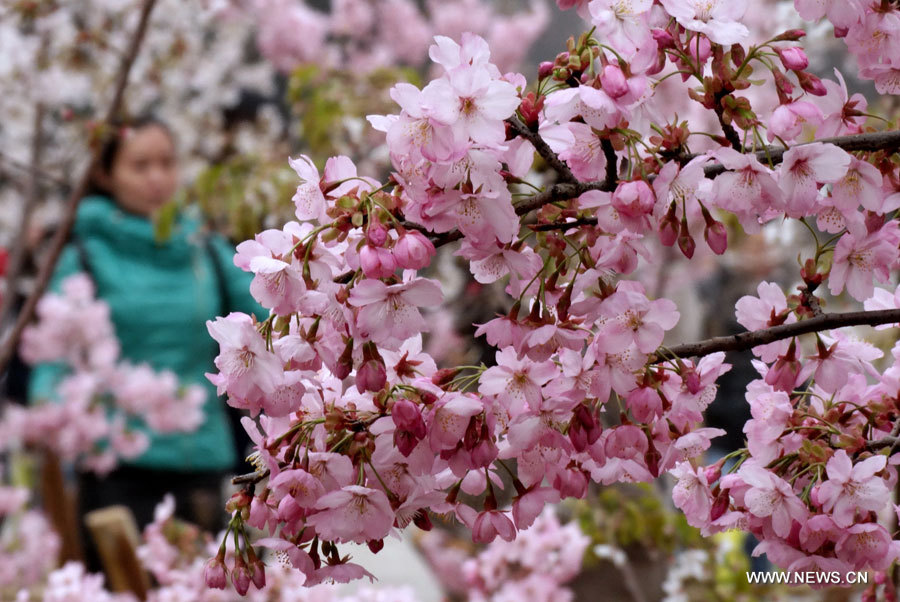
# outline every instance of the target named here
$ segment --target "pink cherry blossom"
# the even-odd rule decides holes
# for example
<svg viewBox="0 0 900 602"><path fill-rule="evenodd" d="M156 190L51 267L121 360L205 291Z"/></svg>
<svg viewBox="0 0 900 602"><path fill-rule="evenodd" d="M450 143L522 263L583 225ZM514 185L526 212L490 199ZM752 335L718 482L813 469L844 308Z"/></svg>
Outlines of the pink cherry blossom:
<svg viewBox="0 0 900 602"><path fill-rule="evenodd" d="M307 524L314 527L322 538L334 541L364 543L370 540L377 540L389 535L393 521L393 514L387 496L382 491L355 485L350 485L322 496L316 505L318 512L309 517Z"/></svg>
<svg viewBox="0 0 900 602"><path fill-rule="evenodd" d="M858 238L849 232L840 238L834 252L833 265L829 279L829 287L832 294L837 296L846 286L848 293L860 302L870 298L874 292L873 278L881 282L888 282L890 268L900 255L897 245L899 231L896 222L891 221L877 231Z"/></svg>
<svg viewBox="0 0 900 602"><path fill-rule="evenodd" d="M856 511L880 511L889 497L889 491L882 478L874 475L885 468L887 458L882 455L872 456L854 465L845 450L838 450L826 464L828 479L819 487L819 499L826 511L831 512L834 520L838 526L848 527L853 524Z"/></svg>
<svg viewBox="0 0 900 602"><path fill-rule="evenodd" d="M800 217L810 211L816 201L819 184L836 182L845 176L851 160L850 154L833 145L815 142L810 144L796 146L785 152L780 172L780 185L784 195L786 207L786 214L790 217Z"/></svg>
<svg viewBox="0 0 900 602"><path fill-rule="evenodd" d="M773 531L780 537L787 537L791 530L793 521L802 521L806 518L808 511L787 482L756 464L745 461L738 473L745 483L750 486L744 495L745 502L750 513L761 518L771 518Z"/></svg>
<svg viewBox="0 0 900 602"><path fill-rule="evenodd" d="M739 22L745 11L747 6L746 2L742 0L661 0L663 6L669 14L676 18L679 24L689 30L703 33L714 43L726 45L738 43L749 35L749 30Z"/></svg>
<svg viewBox="0 0 900 602"><path fill-rule="evenodd" d="M370 339L381 344L398 346L404 340L426 329L426 324L420 313L418 308L438 305L442 298L440 285L434 280L419 278L402 284L388 285L378 280L367 279L356 284L350 292L349 304L359 308L357 323L360 330Z"/></svg>

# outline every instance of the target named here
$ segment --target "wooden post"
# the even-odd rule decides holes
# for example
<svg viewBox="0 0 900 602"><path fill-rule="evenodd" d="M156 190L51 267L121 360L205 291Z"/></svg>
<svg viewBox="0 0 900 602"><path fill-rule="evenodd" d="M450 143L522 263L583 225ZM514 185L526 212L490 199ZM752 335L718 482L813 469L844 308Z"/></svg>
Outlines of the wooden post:
<svg viewBox="0 0 900 602"><path fill-rule="evenodd" d="M111 590L115 592L131 592L141 600L145 600L150 586L148 574L144 570L137 556L137 548L140 544L140 538L136 522L130 510L124 506L111 506L87 513L85 520L97 549Z"/></svg>

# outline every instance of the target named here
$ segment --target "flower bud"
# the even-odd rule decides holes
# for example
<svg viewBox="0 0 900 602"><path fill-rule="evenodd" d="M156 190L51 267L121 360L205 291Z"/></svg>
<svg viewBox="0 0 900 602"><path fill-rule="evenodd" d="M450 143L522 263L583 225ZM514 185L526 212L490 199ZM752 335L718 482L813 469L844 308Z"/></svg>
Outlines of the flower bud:
<svg viewBox="0 0 900 602"><path fill-rule="evenodd" d="M261 560L254 556L249 566L250 570L252 583L258 589L264 589L266 584L265 571L265 567Z"/></svg>
<svg viewBox="0 0 900 602"><path fill-rule="evenodd" d="M816 76L810 73L803 71L798 71L797 76L800 84L803 89L809 93L816 96L827 96L827 90L821 80Z"/></svg>
<svg viewBox="0 0 900 602"><path fill-rule="evenodd" d="M413 516L413 523L420 529L424 531L429 531L434 527L428 515L426 510L421 509Z"/></svg>
<svg viewBox="0 0 900 602"><path fill-rule="evenodd" d="M368 225L366 231L366 237L369 244L375 247L382 247L386 242L388 235L387 228L375 217Z"/></svg>
<svg viewBox="0 0 900 602"><path fill-rule="evenodd" d="M790 47L785 49L775 48L785 69L797 71L801 71L807 68L809 64L808 57L802 48L798 47Z"/></svg>
<svg viewBox="0 0 900 602"><path fill-rule="evenodd" d="M802 38L806 36L806 32L801 29L792 29L784 32L773 39L772 41L776 42L781 41L797 41Z"/></svg>
<svg viewBox="0 0 900 602"><path fill-rule="evenodd" d="M678 244L680 249L686 258L691 259L694 253L696 246L696 244L689 231L686 219L683 219L678 234Z"/></svg>
<svg viewBox="0 0 900 602"><path fill-rule="evenodd" d="M244 560L242 556L236 556L234 566L232 572L232 582L237 593L242 596L248 592L251 582L250 575Z"/></svg>
<svg viewBox="0 0 900 602"><path fill-rule="evenodd" d="M600 79L603 90L612 98L617 99L628 93L629 89L626 77L618 65L608 64L603 69Z"/></svg>
<svg viewBox="0 0 900 602"><path fill-rule="evenodd" d="M726 229L722 223L718 221L713 221L706 226L704 233L704 237L708 245L713 252L719 255L723 254L727 248L727 233Z"/></svg>
<svg viewBox="0 0 900 602"><path fill-rule="evenodd" d="M707 37L703 36L699 38L699 44L693 41L691 43L688 48L688 54L699 64L705 64L712 54L712 48L711 43Z"/></svg>
<svg viewBox="0 0 900 602"><path fill-rule="evenodd" d="M729 506L729 497L727 492L723 491L715 498L710 511L710 520L713 521L717 520L726 513Z"/></svg>
<svg viewBox="0 0 900 602"><path fill-rule="evenodd" d="M659 231L660 242L665 246L672 246L675 242L677 238L679 228L676 213L676 205L673 201L666 214L660 222Z"/></svg>
<svg viewBox="0 0 900 602"><path fill-rule="evenodd" d="M421 269L427 267L430 263L432 258L436 253L435 247L428 238L418 231L407 231L398 240L393 249L393 256L398 267L402 269Z"/></svg>
<svg viewBox="0 0 900 602"><path fill-rule="evenodd" d="M204 577L207 587L214 589L225 589L227 582L226 571L224 561L224 555L221 553L215 557L210 559L207 564L204 571Z"/></svg>
<svg viewBox="0 0 900 602"><path fill-rule="evenodd" d="M379 357L364 361L356 373L356 387L361 392L367 391L376 392L381 391L384 387L386 383L386 370L383 360Z"/></svg>
<svg viewBox="0 0 900 602"><path fill-rule="evenodd" d="M353 353L354 343L351 337L347 342L343 351L336 363L331 369L333 373L337 378L342 380L348 376L352 370L353 364Z"/></svg>
<svg viewBox="0 0 900 602"><path fill-rule="evenodd" d="M652 29L651 33L660 51L668 49L674 48L674 38L671 33L664 29Z"/></svg>
<svg viewBox="0 0 900 602"><path fill-rule="evenodd" d="M393 255L390 250L380 247L374 247L367 244L360 251L359 255L361 268L367 278L387 278L392 276L397 267L397 263Z"/></svg>
<svg viewBox="0 0 900 602"><path fill-rule="evenodd" d="M398 429L410 432L418 439L424 438L426 434L426 426L418 406L410 400L405 398L401 398L396 401L392 407L391 413L392 419Z"/></svg>
<svg viewBox="0 0 900 602"><path fill-rule="evenodd" d="M553 74L554 63L549 61L544 61L540 63L538 71L538 79L541 80L546 78Z"/></svg>

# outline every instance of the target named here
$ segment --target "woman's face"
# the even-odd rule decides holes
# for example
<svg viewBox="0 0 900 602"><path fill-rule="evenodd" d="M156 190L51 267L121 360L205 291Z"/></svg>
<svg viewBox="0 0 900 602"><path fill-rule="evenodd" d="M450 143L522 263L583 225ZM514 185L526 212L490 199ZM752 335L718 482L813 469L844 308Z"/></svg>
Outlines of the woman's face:
<svg viewBox="0 0 900 602"><path fill-rule="evenodd" d="M132 129L124 136L109 173L105 178L107 187L121 207L133 213L148 216L172 199L177 186L178 176L173 140L164 127L157 125L148 125L138 129Z"/></svg>

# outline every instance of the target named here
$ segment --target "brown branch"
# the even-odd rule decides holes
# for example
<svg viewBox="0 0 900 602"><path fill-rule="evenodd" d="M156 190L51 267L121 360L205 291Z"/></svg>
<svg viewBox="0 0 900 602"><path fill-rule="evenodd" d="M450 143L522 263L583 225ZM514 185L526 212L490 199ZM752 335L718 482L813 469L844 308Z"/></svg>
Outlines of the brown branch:
<svg viewBox="0 0 900 602"><path fill-rule="evenodd" d="M893 131L858 134L820 139L815 142L830 143L849 152L861 151L900 150L900 130ZM564 198L572 198L587 190L596 189L610 191L614 189L614 183L610 185L594 183L588 184L589 188L581 189L585 184L578 182L573 189L565 188L559 184L520 203L517 207L517 213L521 214L530 211L550 202ZM786 148L770 146L765 149L754 153L757 159L764 164L770 162L774 165L782 162ZM728 170L722 164L712 164L704 167L705 177L712 178ZM541 230L564 229L586 224L576 224L572 222L559 222L534 227ZM682 160L686 163L700 154L690 154L679 158L674 156L672 160ZM656 176L650 176L647 180L651 180Z"/></svg>
<svg viewBox="0 0 900 602"><path fill-rule="evenodd" d="M721 101L730 94L724 91L721 91L715 94L715 105L714 109L723 132L731 147L738 152L742 152L742 146L740 137L734 127L725 121L724 112L724 108Z"/></svg>
<svg viewBox="0 0 900 602"><path fill-rule="evenodd" d="M5 294L0 305L0 325L5 324L7 316L11 310L17 297L18 280L28 252L27 233L31 216L40 196L41 187L38 181L43 152L43 147L45 107L42 102L37 102L35 109L30 154L30 175L19 221L18 230L12 243L5 281Z"/></svg>
<svg viewBox="0 0 900 602"><path fill-rule="evenodd" d="M556 183L543 191L513 205L517 214L521 216L550 203L576 198L585 192L595 190L611 192L615 189L617 181L617 163L611 143L606 139L601 139L601 144L607 157L607 169L606 178L602 181L587 182L573 181ZM849 151L872 151L896 149L900 148L900 131L859 134L821 139L816 142L830 143ZM552 165L552 161L548 156L560 161L538 134L530 130L515 117L507 121L516 133L525 137L534 144L536 149L545 147L549 155L543 157ZM437 234L430 234L423 226L409 222L404 222L404 227L429 234L435 247L439 247L461 239L464 235L458 230ZM534 230L541 231L569 228L593 224L597 221L592 218L583 218L573 221L529 226ZM776 147L768 147L764 150L755 152L756 157L762 162L780 163L787 149ZM727 170L720 164L713 164L704 168L706 177L711 178ZM347 282L353 273L348 272L335 278L335 282ZM680 158L686 162L699 155L686 155ZM562 178L565 171L559 171ZM611 160L609 150L613 151ZM561 165L567 171L567 166Z"/></svg>
<svg viewBox="0 0 900 602"><path fill-rule="evenodd" d="M611 141L609 138L601 138L601 146L606 160L605 181L614 189L614 185L618 179L618 159Z"/></svg>
<svg viewBox="0 0 900 602"><path fill-rule="evenodd" d="M29 179L34 176L47 181L47 182L64 189L68 188L70 183L61 177L42 169L35 172L33 166L18 161L0 152L0 167L5 166L5 172L9 174L13 177L18 177L13 175L10 169L14 169L25 174Z"/></svg>
<svg viewBox="0 0 900 602"><path fill-rule="evenodd" d="M564 230L590 225L592 226L597 224L597 218L587 217L583 217L571 221L563 222L555 222L543 224L534 224L528 226L534 231Z"/></svg>
<svg viewBox="0 0 900 602"><path fill-rule="evenodd" d="M90 163L66 203L66 212L60 225L53 238L45 260L39 271L34 289L26 300L13 328L0 351L0 372L4 371L12 358L24 330L32 318L39 300L46 290L56 264L75 221L77 209L82 197L86 194L92 174L99 162L99 147L94 150ZM149 22L149 18L156 0L144 0L139 20L126 55L123 59L116 80L116 89L104 120L104 125L109 126L117 115L121 107L130 72L143 40Z"/></svg>
<svg viewBox="0 0 900 602"><path fill-rule="evenodd" d="M574 183L578 181L571 171L567 164L561 160L538 133L532 130L524 124L514 115L505 121L517 136L521 136L531 142L538 154L556 171L563 182Z"/></svg>
<svg viewBox="0 0 900 602"><path fill-rule="evenodd" d="M887 310L863 311L825 314L795 323L776 326L770 328L740 333L736 335L717 337L694 343L684 344L669 348L668 351L679 357L700 357L723 351L741 351L751 349L755 347L805 334L836 328L861 325L877 325L895 323L900 323L900 309L891 309ZM665 361L666 357L657 354L651 361L656 362Z"/></svg>
<svg viewBox="0 0 900 602"><path fill-rule="evenodd" d="M894 451L900 446L900 418L895 423L890 435L882 439L870 442L866 444L866 449L873 451L881 449L885 447L890 447L889 455L893 455Z"/></svg>
<svg viewBox="0 0 900 602"><path fill-rule="evenodd" d="M864 151L895 150L900 148L900 130L893 131L864 133L820 139L813 141L835 145L849 152ZM770 146L754 153L757 159L766 165L770 160L773 165L782 162L784 154L788 149L781 147ZM724 172L726 168L720 164L708 165L704 170L707 177L711 178ZM689 160L699 155L693 154L685 157ZM795 145L794 148L801 145Z"/></svg>
<svg viewBox="0 0 900 602"><path fill-rule="evenodd" d="M269 475L269 469L236 476L232 478L232 483L236 485L249 484L255 484L261 481Z"/></svg>

